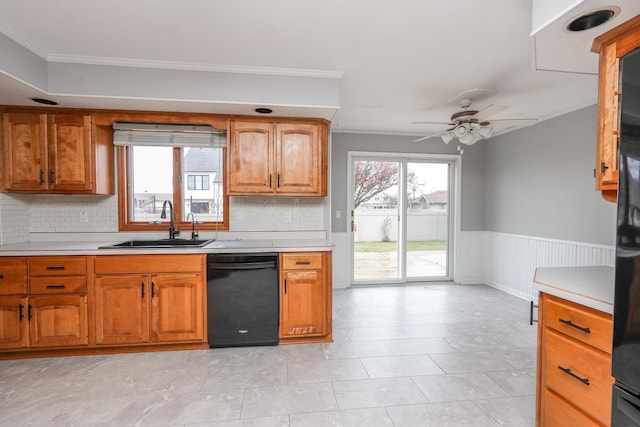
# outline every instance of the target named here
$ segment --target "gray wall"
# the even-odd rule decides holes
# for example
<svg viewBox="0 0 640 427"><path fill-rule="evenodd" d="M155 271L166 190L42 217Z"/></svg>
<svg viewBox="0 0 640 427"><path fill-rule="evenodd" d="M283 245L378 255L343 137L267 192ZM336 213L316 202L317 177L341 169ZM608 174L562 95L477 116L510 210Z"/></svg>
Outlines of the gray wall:
<svg viewBox="0 0 640 427"><path fill-rule="evenodd" d="M484 221L485 230L547 238L611 245L615 243L615 204L605 201L595 189L593 174L595 163L597 120L597 107L594 105L541 123L490 139L486 144Z"/></svg>
<svg viewBox="0 0 640 427"><path fill-rule="evenodd" d="M347 175L348 151L357 151L432 154L457 154L456 148L458 144L452 142L447 145L443 143L441 139L435 138L419 143L412 142L416 137L403 136L341 133L331 133L331 195L332 213L331 228L332 232L346 232L348 223L347 200ZM483 230L484 221L483 217L484 169L484 158L485 144L481 142L472 146L464 146L464 153L462 158L461 183L461 228L464 231ZM335 210L342 211L342 219L335 219Z"/></svg>

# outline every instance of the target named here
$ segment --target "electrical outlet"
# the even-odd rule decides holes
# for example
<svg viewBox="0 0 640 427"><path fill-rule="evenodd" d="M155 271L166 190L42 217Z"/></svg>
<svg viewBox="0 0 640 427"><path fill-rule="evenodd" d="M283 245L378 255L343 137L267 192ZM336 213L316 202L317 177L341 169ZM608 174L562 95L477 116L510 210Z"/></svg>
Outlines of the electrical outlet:
<svg viewBox="0 0 640 427"><path fill-rule="evenodd" d="M80 214L80 223L88 223L88 213L85 211L81 211Z"/></svg>
<svg viewBox="0 0 640 427"><path fill-rule="evenodd" d="M292 219L291 213L290 211L286 211L284 214L284 219L285 223L291 223Z"/></svg>

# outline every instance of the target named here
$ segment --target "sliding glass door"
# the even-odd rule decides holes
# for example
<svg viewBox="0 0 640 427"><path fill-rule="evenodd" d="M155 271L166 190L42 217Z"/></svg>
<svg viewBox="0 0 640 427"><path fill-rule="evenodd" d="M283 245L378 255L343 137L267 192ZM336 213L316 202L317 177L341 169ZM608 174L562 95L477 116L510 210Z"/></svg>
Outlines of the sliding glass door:
<svg viewBox="0 0 640 427"><path fill-rule="evenodd" d="M451 260L453 228L453 181L456 163L456 158L437 156L401 156L360 153L350 153L349 158L351 174L350 191L352 198L350 207L352 272L351 284L378 284L405 283L409 281L452 280Z"/></svg>

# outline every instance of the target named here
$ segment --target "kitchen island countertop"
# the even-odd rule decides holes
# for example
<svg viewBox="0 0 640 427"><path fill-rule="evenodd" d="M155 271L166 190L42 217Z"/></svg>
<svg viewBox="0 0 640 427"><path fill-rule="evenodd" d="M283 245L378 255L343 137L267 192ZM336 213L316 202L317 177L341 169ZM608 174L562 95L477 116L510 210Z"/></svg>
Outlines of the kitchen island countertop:
<svg viewBox="0 0 640 427"><path fill-rule="evenodd" d="M538 291L557 296L567 300L611 314L613 313L614 290L614 268L605 266L591 266L589 267L559 267L537 268L534 277L534 286Z"/></svg>

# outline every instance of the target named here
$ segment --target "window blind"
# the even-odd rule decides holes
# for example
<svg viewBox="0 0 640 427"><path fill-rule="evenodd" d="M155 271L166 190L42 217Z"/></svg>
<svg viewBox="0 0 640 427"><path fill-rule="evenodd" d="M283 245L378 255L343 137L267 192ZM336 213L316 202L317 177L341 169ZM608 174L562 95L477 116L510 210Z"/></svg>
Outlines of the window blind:
<svg viewBox="0 0 640 427"><path fill-rule="evenodd" d="M114 130L113 143L117 146L128 146L132 145L141 146L197 147L226 148L226 131L217 129L208 125L157 124L139 123L125 123L117 122L112 125Z"/></svg>

